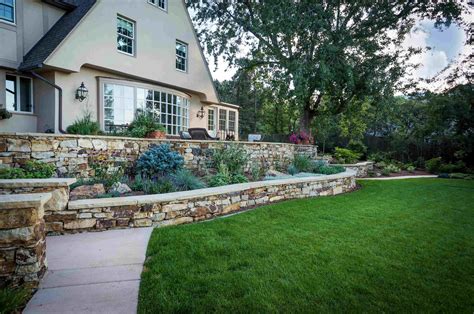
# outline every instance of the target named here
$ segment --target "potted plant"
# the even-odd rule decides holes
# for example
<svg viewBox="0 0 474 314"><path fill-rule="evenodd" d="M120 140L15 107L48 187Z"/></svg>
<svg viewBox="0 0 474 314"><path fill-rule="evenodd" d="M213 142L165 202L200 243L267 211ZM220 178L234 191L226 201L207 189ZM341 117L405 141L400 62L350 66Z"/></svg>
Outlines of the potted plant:
<svg viewBox="0 0 474 314"><path fill-rule="evenodd" d="M298 144L307 145L312 144L314 143L314 139L304 131L300 131L299 133L292 133L289 138L289 141L294 144Z"/></svg>
<svg viewBox="0 0 474 314"><path fill-rule="evenodd" d="M127 132L130 136L134 137L145 138L166 138L166 131L164 127L156 121L156 119L149 113L138 113L135 118L132 122L128 127Z"/></svg>
<svg viewBox="0 0 474 314"><path fill-rule="evenodd" d="M9 119L12 117L12 113L11 113L7 110L5 109L7 108L0 108L0 120Z"/></svg>

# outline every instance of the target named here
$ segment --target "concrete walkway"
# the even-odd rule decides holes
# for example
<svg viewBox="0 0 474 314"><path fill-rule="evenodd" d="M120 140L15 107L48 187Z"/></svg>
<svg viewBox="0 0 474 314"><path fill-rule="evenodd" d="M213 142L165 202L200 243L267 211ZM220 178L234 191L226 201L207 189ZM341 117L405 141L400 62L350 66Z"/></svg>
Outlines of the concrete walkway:
<svg viewBox="0 0 474 314"><path fill-rule="evenodd" d="M27 305L24 313L136 313L138 298L139 283L148 242L152 228L133 228L135 229L116 230L101 232L94 232L60 236L47 237L47 249L48 271L43 280L39 289Z"/></svg>
<svg viewBox="0 0 474 314"><path fill-rule="evenodd" d="M392 180L409 179L428 178L436 178L439 176L435 175L418 175L416 176L407 176L389 177L383 177L365 178L357 178L357 180Z"/></svg>

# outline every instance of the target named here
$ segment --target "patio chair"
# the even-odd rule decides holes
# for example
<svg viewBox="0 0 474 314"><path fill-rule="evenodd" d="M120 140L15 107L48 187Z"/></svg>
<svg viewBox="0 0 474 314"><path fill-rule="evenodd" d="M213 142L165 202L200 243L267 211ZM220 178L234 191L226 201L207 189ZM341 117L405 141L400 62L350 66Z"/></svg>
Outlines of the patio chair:
<svg viewBox="0 0 474 314"><path fill-rule="evenodd" d="M219 140L219 138L217 137L212 137L207 131L207 129L203 128L189 128L188 131L189 134L193 140Z"/></svg>

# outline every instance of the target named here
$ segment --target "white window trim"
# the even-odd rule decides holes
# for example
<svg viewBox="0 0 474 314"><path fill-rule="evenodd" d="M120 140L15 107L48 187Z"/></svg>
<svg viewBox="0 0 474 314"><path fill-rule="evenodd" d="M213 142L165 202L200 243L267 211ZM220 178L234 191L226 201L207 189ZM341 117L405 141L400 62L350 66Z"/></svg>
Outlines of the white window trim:
<svg viewBox="0 0 474 314"><path fill-rule="evenodd" d="M117 19L121 19L128 22L132 23L133 27L133 38L131 38L125 35L121 34L118 33L116 29L116 36L122 36L127 38L132 39L132 44L133 42L132 49L132 54L119 50L118 47L116 49L118 52L128 56L136 57L136 49L137 45L136 40L136 22L119 14L117 14L116 21L117 23Z"/></svg>
<svg viewBox="0 0 474 314"><path fill-rule="evenodd" d="M2 18L0 18L0 22L3 23L16 26L16 0L13 0L13 22L6 20Z"/></svg>
<svg viewBox="0 0 474 314"><path fill-rule="evenodd" d="M167 12L168 8L168 1L166 0L164 0L164 7L163 9L160 5L159 7L159 0L147 0L148 3L156 7L165 12Z"/></svg>
<svg viewBox="0 0 474 314"><path fill-rule="evenodd" d="M137 96L137 88L157 90L158 91L176 95L188 100L187 123L187 128L191 127L190 126L190 121L192 117L190 112L192 104L191 101L191 95L172 89L164 87L158 85L154 85L137 82L120 80L121 79L99 78L99 87L100 85L99 94L100 100L99 104L100 108L99 113L99 122L101 130L105 132L105 117L104 94L104 84L113 84L122 85L134 88L134 98L136 102ZM134 103L134 108L136 111L136 103ZM166 133L168 135L175 136L170 134Z"/></svg>
<svg viewBox="0 0 474 314"><path fill-rule="evenodd" d="M184 73L188 73L188 67L189 49L189 45L185 42L177 39L176 41L175 48L175 57L177 57L178 56L176 52L176 44L178 43L182 44L187 47L186 48L185 66L185 70L178 69L175 63L175 69L179 72Z"/></svg>
<svg viewBox="0 0 474 314"><path fill-rule="evenodd" d="M20 78L24 78L29 80L30 82L30 89L31 107L31 111L28 111L14 110L10 112L15 113L28 114L32 115L35 113L34 98L33 99L34 94L33 89L34 88L33 83L33 79L29 77L7 73L6 73L5 77L5 81L7 75L9 76L13 76L16 78L15 82L16 84L15 99L17 106L17 107L21 108L20 99L20 88L21 90L20 83ZM6 105L5 103L5 107L6 109ZM5 91L6 93L6 88Z"/></svg>

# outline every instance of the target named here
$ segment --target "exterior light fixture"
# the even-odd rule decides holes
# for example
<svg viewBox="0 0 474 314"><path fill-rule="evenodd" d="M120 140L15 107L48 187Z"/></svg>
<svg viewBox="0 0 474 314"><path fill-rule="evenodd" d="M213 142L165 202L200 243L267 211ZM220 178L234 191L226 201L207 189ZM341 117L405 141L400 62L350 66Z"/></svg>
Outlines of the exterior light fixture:
<svg viewBox="0 0 474 314"><path fill-rule="evenodd" d="M75 98L81 102L85 99L86 99L88 95L88 91L83 82L82 82L80 86L76 91L76 93Z"/></svg>
<svg viewBox="0 0 474 314"><path fill-rule="evenodd" d="M203 119L205 115L205 112L203 106L200 107L202 108L198 111L196 117L197 115L197 118Z"/></svg>

